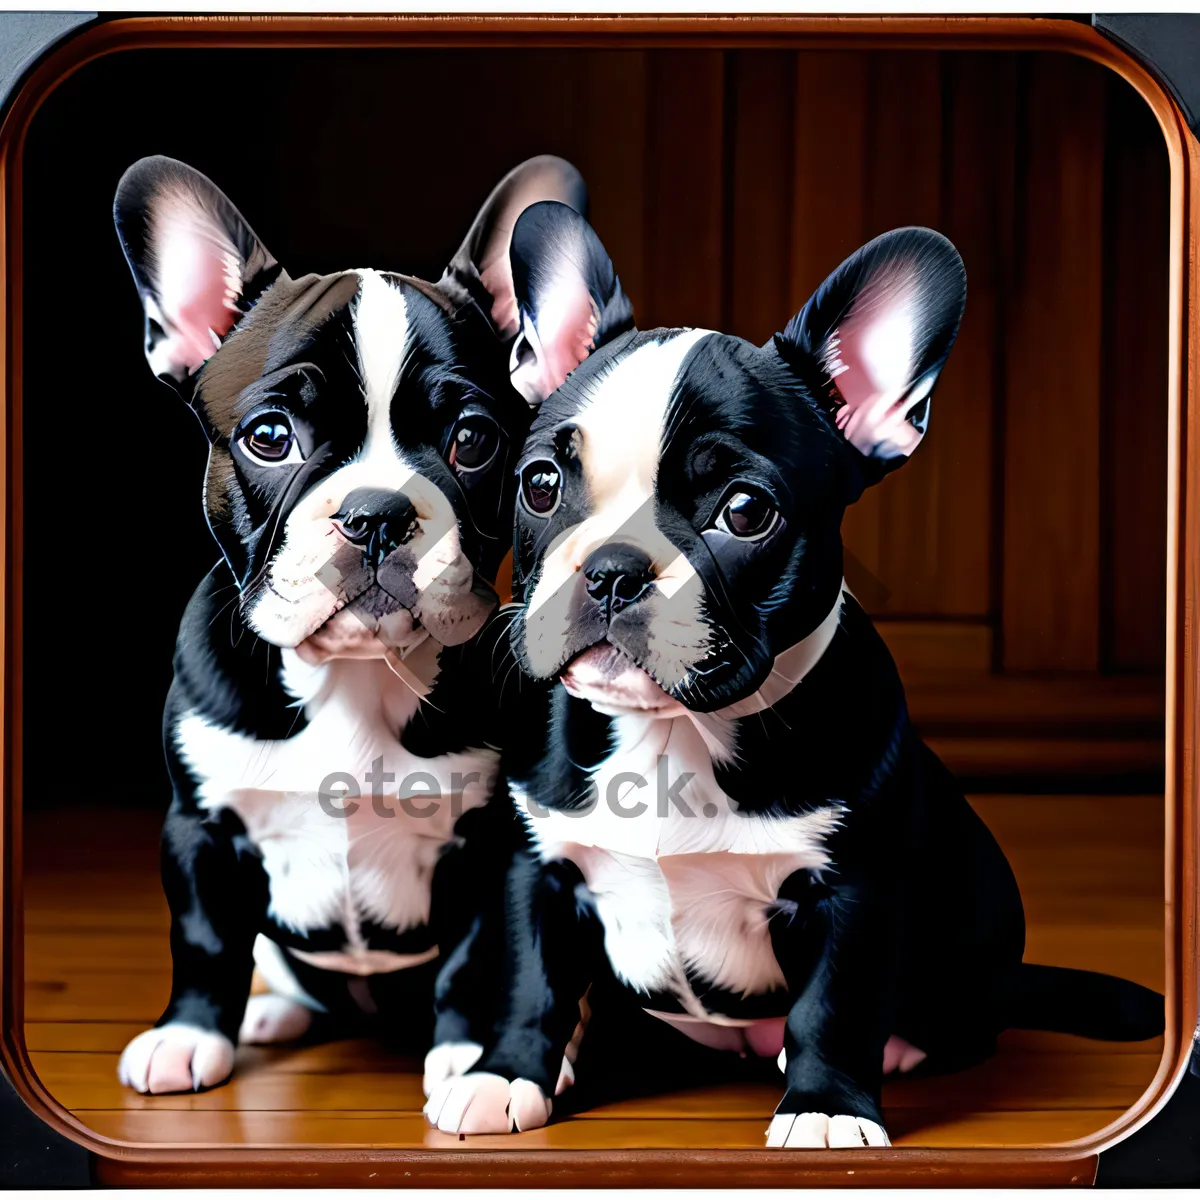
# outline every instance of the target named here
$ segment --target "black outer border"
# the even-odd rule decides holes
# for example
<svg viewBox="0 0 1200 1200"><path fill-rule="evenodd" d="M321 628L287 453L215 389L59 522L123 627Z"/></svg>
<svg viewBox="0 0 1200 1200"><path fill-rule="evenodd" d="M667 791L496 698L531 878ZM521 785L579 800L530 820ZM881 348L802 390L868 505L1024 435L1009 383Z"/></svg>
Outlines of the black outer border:
<svg viewBox="0 0 1200 1200"><path fill-rule="evenodd" d="M1194 1035L1190 1069L1161 1113L1149 1124L1118 1145L1101 1154L1096 1186L1117 1186L1147 1182L1136 1177L1135 1162L1147 1155L1153 1156L1155 1184L1175 1185L1200 1183L1200 1119L1200 1027ZM1177 103L1194 137L1200 138L1200 16L1192 14L1093 13L1091 25L1154 74ZM1173 1153L1164 1141L1169 1132Z"/></svg>
<svg viewBox="0 0 1200 1200"><path fill-rule="evenodd" d="M1194 1036L1190 1071L1160 1113L1149 1124L1100 1156L1096 1186L1200 1184L1200 1027ZM1127 51L1158 78L1178 104L1193 135L1200 139L1200 14L1095 14L1090 22L1097 31ZM80 1187L88 1177L88 1153L32 1115L0 1070L0 1122L4 1130L0 1187ZM0 12L0 122L24 78L55 46L98 20L113 19L93 12L7 12ZM1149 1180L1138 1166L1151 1169Z"/></svg>
<svg viewBox="0 0 1200 1200"><path fill-rule="evenodd" d="M0 1068L0 1189L51 1188L81 1188L90 1185L91 1157L87 1150L50 1127L23 1102L5 1074ZM95 12L4 12L0 12L0 122L27 75L53 48L98 19Z"/></svg>
<svg viewBox="0 0 1200 1200"><path fill-rule="evenodd" d="M56 45L99 18L96 12L0 12L0 121L5 116L9 104L26 74Z"/></svg>
<svg viewBox="0 0 1200 1200"><path fill-rule="evenodd" d="M1097 31L1122 48L1156 76L1179 106L1192 133L1200 139L1200 16L1192 14L1145 14L1129 13L1107 14L1092 14L1091 23Z"/></svg>

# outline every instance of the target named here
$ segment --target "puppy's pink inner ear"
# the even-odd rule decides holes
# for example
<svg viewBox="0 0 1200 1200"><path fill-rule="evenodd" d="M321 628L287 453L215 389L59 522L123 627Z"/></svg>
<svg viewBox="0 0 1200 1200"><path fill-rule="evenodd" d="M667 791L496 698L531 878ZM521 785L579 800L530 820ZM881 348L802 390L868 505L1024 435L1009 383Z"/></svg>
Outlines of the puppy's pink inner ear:
<svg viewBox="0 0 1200 1200"><path fill-rule="evenodd" d="M497 240L495 252L480 264L480 279L484 287L493 298L490 316L493 323L504 338L511 336L519 329L519 315L508 252L508 241L511 236L511 227L504 237Z"/></svg>
<svg viewBox="0 0 1200 1200"><path fill-rule="evenodd" d="M571 203L572 184L569 176L564 176L564 168L573 174L573 169L559 160L549 159L537 165L525 164L505 196L478 263L479 279L493 299L490 316L499 333L507 339L519 330L519 313L509 254L513 230L518 219L525 209L538 202L548 200Z"/></svg>
<svg viewBox="0 0 1200 1200"><path fill-rule="evenodd" d="M913 386L920 317L920 296L909 280L894 274L872 282L826 341L821 360L835 393L835 421L849 443L866 456L890 458L911 453L925 432L908 421L910 413L926 397L933 380Z"/></svg>
<svg viewBox="0 0 1200 1200"><path fill-rule="evenodd" d="M580 277L558 279L545 290L535 322L526 316L518 343L514 346L512 366L512 385L532 404L539 403L564 383L567 377L594 349L599 315L589 292Z"/></svg>
<svg viewBox="0 0 1200 1200"><path fill-rule="evenodd" d="M197 371L219 346L221 340L232 328L238 316L237 304L242 288L243 258L219 224L205 212L194 197L169 193L158 200L152 215L152 243L155 247L154 280L159 312L156 318L167 334L153 352L151 364L157 374L168 373L179 379Z"/></svg>

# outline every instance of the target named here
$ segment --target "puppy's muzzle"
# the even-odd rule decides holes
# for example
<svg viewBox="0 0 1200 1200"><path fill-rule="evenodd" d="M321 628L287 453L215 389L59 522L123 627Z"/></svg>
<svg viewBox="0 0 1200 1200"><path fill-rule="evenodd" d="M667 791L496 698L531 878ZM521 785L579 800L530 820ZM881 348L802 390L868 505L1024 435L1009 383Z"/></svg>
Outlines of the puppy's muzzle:
<svg viewBox="0 0 1200 1200"><path fill-rule="evenodd" d="M333 524L347 541L361 548L365 565L376 569L391 552L411 540L417 529L417 513L413 504L403 492L384 489L360 488L347 494L340 509L332 518Z"/></svg>
<svg viewBox="0 0 1200 1200"><path fill-rule="evenodd" d="M588 555L582 566L587 594L609 624L623 610L634 604L649 592L654 582L654 575L651 560L641 549L625 543L611 543L600 547Z"/></svg>

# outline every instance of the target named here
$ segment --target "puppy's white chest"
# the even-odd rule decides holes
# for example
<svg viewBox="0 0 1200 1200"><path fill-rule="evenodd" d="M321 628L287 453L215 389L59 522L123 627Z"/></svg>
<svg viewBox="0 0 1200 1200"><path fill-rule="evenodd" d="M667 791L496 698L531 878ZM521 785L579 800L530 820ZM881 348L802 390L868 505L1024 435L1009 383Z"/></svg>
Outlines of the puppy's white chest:
<svg viewBox="0 0 1200 1200"><path fill-rule="evenodd" d="M311 670L292 659L284 679L301 700L309 724L293 738L268 742L212 725L196 714L186 714L175 729L179 750L198 782L197 794L202 808L234 808L261 853L270 884L269 914L279 923L300 933L342 925L350 952L364 948L361 926L366 922L399 932L428 923L432 872L462 812L485 803L497 756L486 750L426 759L415 758L400 746L399 733L415 711L418 698L379 660L339 660Z"/></svg>
<svg viewBox="0 0 1200 1200"><path fill-rule="evenodd" d="M615 972L640 992L673 991L696 1016L704 1014L685 977L689 970L717 985L742 994L763 993L785 984L772 950L768 925L770 909L784 880L800 869L818 870L830 864L824 841L839 825L841 810L833 806L787 819L741 813L716 783L706 742L687 719L663 720L619 717L617 749L593 775L594 805L584 814L532 809L523 796L515 794L543 859L567 858L580 868L604 927L606 950Z"/></svg>

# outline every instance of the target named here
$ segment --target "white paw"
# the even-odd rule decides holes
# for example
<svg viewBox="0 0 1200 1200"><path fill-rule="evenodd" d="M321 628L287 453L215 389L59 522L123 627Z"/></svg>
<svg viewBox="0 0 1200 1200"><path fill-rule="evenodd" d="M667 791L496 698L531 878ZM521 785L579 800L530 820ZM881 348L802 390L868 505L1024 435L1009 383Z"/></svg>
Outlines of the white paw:
<svg viewBox="0 0 1200 1200"><path fill-rule="evenodd" d="M217 1085L230 1076L234 1062L234 1045L226 1036L184 1024L173 1023L141 1033L126 1046L118 1066L118 1077L122 1083L141 1093L157 1094L192 1091Z"/></svg>
<svg viewBox="0 0 1200 1200"><path fill-rule="evenodd" d="M265 1044L293 1041L303 1036L311 1026L313 1019L312 1010L288 998L269 993L250 996L239 1034L239 1043L250 1044Z"/></svg>
<svg viewBox="0 0 1200 1200"><path fill-rule="evenodd" d="M545 1124L551 1115L552 1103L539 1086L528 1080L518 1079L511 1082L498 1075L476 1072L448 1080L434 1087L424 1110L427 1119L441 1131L451 1133L506 1133L537 1128Z"/></svg>
<svg viewBox="0 0 1200 1200"><path fill-rule="evenodd" d="M883 1062L883 1071L885 1075L898 1071L904 1073L909 1072L928 1057L925 1052L902 1038L892 1035L885 1044Z"/></svg>
<svg viewBox="0 0 1200 1200"><path fill-rule="evenodd" d="M847 1115L837 1115L830 1117L820 1113L803 1113L799 1114L775 1114L767 1133L767 1148L841 1148L884 1147L892 1145L885 1131L880 1125L866 1119Z"/></svg>
<svg viewBox="0 0 1200 1200"><path fill-rule="evenodd" d="M434 1087L452 1078L463 1075L469 1071L482 1054L483 1046L473 1042L447 1042L435 1046L426 1054L424 1062L423 1087L424 1093L428 1098Z"/></svg>

